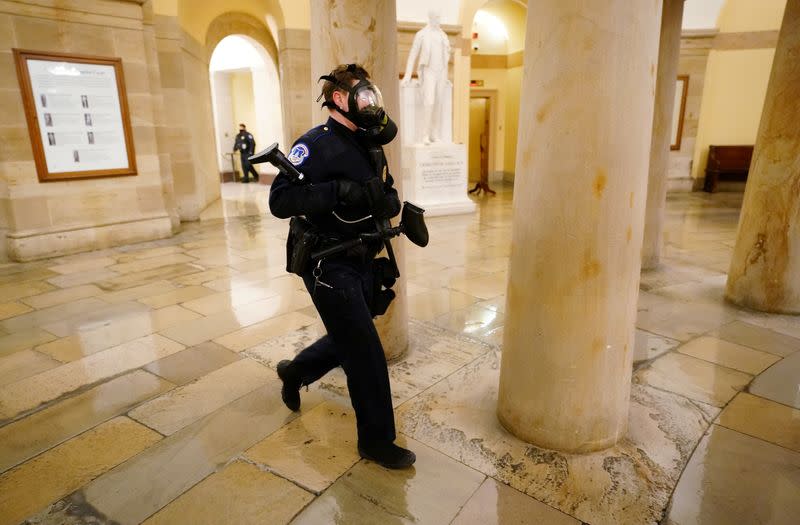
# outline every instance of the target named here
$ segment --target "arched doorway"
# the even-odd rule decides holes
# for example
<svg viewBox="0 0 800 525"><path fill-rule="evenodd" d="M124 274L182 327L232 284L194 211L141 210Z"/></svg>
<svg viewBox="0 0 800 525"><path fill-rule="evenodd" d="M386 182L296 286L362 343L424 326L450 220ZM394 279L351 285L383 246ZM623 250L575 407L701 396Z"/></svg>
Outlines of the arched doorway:
<svg viewBox="0 0 800 525"><path fill-rule="evenodd" d="M283 142L283 122L281 106L280 83L277 65L272 57L260 43L248 35L234 34L221 39L212 52L209 66L217 152L217 162L223 183L236 181L235 171L240 171L237 155L232 155L233 145L240 123L246 124L248 131L254 135L258 149L273 142ZM277 173L270 165L260 165L255 168L261 173L268 174ZM264 181L269 182L265 176Z"/></svg>

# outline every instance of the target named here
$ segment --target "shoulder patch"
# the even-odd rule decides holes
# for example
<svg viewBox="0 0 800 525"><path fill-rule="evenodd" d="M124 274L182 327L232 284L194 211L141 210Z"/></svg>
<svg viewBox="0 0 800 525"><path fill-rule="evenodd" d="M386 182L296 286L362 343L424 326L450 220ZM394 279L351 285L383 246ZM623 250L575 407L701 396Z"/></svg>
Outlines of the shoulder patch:
<svg viewBox="0 0 800 525"><path fill-rule="evenodd" d="M308 147L302 143L297 143L292 149L287 157L287 158L294 166L298 166L302 165L306 158L308 158L310 155Z"/></svg>

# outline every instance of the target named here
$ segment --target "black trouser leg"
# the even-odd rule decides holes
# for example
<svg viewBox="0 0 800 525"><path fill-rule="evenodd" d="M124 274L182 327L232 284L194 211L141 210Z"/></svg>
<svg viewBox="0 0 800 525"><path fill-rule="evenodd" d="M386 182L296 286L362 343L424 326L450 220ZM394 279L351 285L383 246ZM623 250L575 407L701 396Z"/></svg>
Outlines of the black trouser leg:
<svg viewBox="0 0 800 525"><path fill-rule="evenodd" d="M248 159L248 154L242 152L241 159L243 181L249 181L249 175L252 174L254 180L259 181L259 176L253 166Z"/></svg>
<svg viewBox="0 0 800 525"><path fill-rule="evenodd" d="M317 381L333 369L340 366L336 344L330 335L326 335L302 351L294 358L293 362L301 374L302 381L304 385L309 385Z"/></svg>
<svg viewBox="0 0 800 525"><path fill-rule="evenodd" d="M372 292L371 271L358 271L348 264L324 263L320 280L331 287L320 285L314 286L315 279L309 275L303 279L329 334L313 344L298 355L294 361L304 381L319 378L337 365L341 365L345 371L350 398L356 415L359 440L363 442L394 441L396 435L388 370L383 349L368 306Z"/></svg>

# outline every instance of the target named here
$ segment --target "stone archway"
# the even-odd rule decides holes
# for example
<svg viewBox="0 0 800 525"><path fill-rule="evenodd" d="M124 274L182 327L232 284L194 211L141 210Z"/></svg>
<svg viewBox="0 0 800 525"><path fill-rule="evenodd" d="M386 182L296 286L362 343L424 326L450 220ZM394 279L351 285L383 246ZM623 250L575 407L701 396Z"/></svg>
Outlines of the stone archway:
<svg viewBox="0 0 800 525"><path fill-rule="evenodd" d="M253 16L239 12L229 12L219 16L212 21L206 33L205 45L207 61L210 61L211 56L218 43L227 36L237 34L248 36L260 44L267 52L278 67L280 66L278 48L274 38L265 24Z"/></svg>

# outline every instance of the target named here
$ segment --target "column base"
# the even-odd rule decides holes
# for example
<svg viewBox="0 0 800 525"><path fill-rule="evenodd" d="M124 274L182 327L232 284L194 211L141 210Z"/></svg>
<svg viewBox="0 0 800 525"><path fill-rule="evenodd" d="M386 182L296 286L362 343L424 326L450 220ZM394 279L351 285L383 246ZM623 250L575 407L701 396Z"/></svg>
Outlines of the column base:
<svg viewBox="0 0 800 525"><path fill-rule="evenodd" d="M624 436L627 429L627 424L618 435L611 437L577 443L567 441L557 440L535 433L530 433L520 432L504 418L502 412L498 407L497 414L498 419L502 427L516 437L535 446L546 449L573 454L586 454L601 451L612 447L618 443Z"/></svg>

